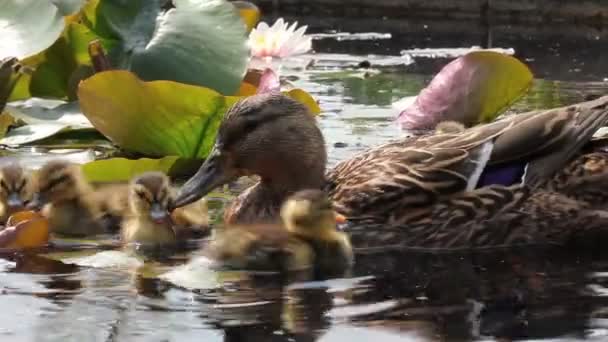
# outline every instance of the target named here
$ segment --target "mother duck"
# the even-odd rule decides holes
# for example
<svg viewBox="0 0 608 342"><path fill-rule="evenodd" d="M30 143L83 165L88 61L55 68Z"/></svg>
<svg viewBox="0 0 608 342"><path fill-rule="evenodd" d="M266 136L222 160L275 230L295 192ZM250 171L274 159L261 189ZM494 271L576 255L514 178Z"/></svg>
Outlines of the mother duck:
<svg viewBox="0 0 608 342"><path fill-rule="evenodd" d="M510 116L489 124L481 125L458 132L437 133L405 139L378 146L340 163L326 174L326 153L324 139L314 117L304 105L278 92L252 96L240 101L227 112L221 125L212 151L197 173L183 185L176 198L175 207L183 206L200 198L215 188L244 175L259 175L260 181L235 199L224 215L225 223L277 222L280 205L290 194L303 189L324 189L331 198L337 211L362 228L353 230L353 244L368 247L396 246L430 248L459 248L486 247L522 243L562 243L573 237L569 227L574 222L586 222L590 231L597 225L608 226L608 215L592 206L606 196L597 190L605 181L608 169L602 161L608 159L604 154L581 155L580 151L598 128L608 123L608 96L571 106ZM585 184L589 192L579 191L570 184ZM517 223L519 228L496 232L501 227L510 227ZM588 167L589 157L595 161L592 167Z"/></svg>

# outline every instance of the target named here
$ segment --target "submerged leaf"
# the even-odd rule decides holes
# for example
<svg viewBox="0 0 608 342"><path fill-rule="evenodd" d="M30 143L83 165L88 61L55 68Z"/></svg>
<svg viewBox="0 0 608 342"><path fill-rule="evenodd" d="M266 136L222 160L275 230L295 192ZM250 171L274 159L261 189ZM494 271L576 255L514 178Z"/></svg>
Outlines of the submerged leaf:
<svg viewBox="0 0 608 342"><path fill-rule="evenodd" d="M85 9L85 22L98 36L119 41L116 47L109 52L113 67L131 70L144 80L168 80L209 87L225 94L232 94L237 91L246 69L248 58L245 27L234 7L226 0L173 0L175 7L163 12L158 0L134 0L130 1L112 0L92 1Z"/></svg>
<svg viewBox="0 0 608 342"><path fill-rule="evenodd" d="M62 14L56 6L49 1L43 0L1 0L0 5L0 59L7 57L15 57L21 59L35 54L49 47L60 35L64 26L64 20Z"/></svg>
<svg viewBox="0 0 608 342"><path fill-rule="evenodd" d="M224 96L210 89L168 81L160 81L144 82L128 71L106 71L95 75L80 84L78 94L83 112L95 127L108 138L123 148L152 156L162 156L173 155L193 159L206 157L213 145L216 133L224 113L239 98Z"/></svg>
<svg viewBox="0 0 608 342"><path fill-rule="evenodd" d="M34 98L24 101L17 101L9 103L6 107L6 112L10 113L12 117L24 121L27 125L10 130L0 141L0 144L12 146L16 146L33 142L48 138L61 132L65 132L75 130L92 130L93 127L80 110L77 102L68 103L58 100L53 100Z"/></svg>
<svg viewBox="0 0 608 342"><path fill-rule="evenodd" d="M435 77L426 88L422 90L414 102L402 111L397 118L398 122L403 129L417 130L422 129L433 129L438 122L447 120L457 121L469 126L482 122L490 122L512 103L525 93L532 81L533 77L528 67L514 57L495 52L481 51L470 53L455 60L444 67Z"/></svg>

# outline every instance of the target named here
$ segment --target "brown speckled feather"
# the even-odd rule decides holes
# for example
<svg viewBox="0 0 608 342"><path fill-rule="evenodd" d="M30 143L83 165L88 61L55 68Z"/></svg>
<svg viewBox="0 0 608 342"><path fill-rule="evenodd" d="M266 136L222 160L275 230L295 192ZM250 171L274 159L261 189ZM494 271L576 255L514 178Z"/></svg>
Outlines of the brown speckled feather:
<svg viewBox="0 0 608 342"><path fill-rule="evenodd" d="M526 188L516 186L510 187L492 186L466 193L438 202L432 209L430 216L406 225L379 225L371 220L353 218L350 223L349 231L353 245L361 253L372 252L389 248L400 249L449 250L509 247L531 245L564 245L582 238L592 238L600 234L608 235L608 212L586 209L581 203L554 192L542 191L531 192Z"/></svg>
<svg viewBox="0 0 608 342"><path fill-rule="evenodd" d="M438 201L466 190L477 166L483 167L482 148L484 143L493 142L492 153L488 164L495 164L517 160L531 160L526 175L526 181L531 186L536 186L553 173L561 168L579 151L582 144L590 139L594 131L608 121L608 96L596 100L571 106L510 116L490 124L477 126L460 133L450 133L416 137L379 146L343 162L328 172L326 189L340 213L350 216L373 217L377 223L404 224L430 214L430 208Z"/></svg>

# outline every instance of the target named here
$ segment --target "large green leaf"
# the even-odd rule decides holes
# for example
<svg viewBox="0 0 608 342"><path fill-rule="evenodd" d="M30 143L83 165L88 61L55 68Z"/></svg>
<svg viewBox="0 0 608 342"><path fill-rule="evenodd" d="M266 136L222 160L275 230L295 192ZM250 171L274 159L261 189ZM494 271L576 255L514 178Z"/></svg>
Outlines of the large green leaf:
<svg viewBox="0 0 608 342"><path fill-rule="evenodd" d="M143 158L134 160L123 158L115 158L93 161L83 165L82 169L87 179L92 182L107 182L128 181L134 177L144 172L151 171L160 171L169 175L172 168L180 157L168 156L158 159Z"/></svg>
<svg viewBox="0 0 608 342"><path fill-rule="evenodd" d="M57 41L50 47L44 51L24 61L25 64L36 68L30 81L29 90L32 96L75 99L75 86L80 80L89 76L93 73L90 59L88 55L88 45L90 41L97 39L96 35L84 25L74 22L70 22L66 27L63 33ZM112 41L108 40L100 40L106 49L112 46Z"/></svg>
<svg viewBox="0 0 608 342"><path fill-rule="evenodd" d="M14 146L30 143L42 140L55 135L59 133L76 130L90 130L94 127L81 112L77 102L67 103L63 101L32 98L25 101L17 101L8 103L5 110L13 117L26 123L27 125L10 130L0 141L0 144Z"/></svg>
<svg viewBox="0 0 608 342"><path fill-rule="evenodd" d="M56 6L61 14L65 16L69 15L78 11L79 11L86 1L87 0L48 0Z"/></svg>
<svg viewBox="0 0 608 342"><path fill-rule="evenodd" d="M7 57L11 57L24 58L35 54L47 48L58 38L62 31L64 26L64 20L62 14L56 6L49 1L43 0L1 0L0 5L0 59Z"/></svg>
<svg viewBox="0 0 608 342"><path fill-rule="evenodd" d="M193 159L206 157L213 144L216 133L224 113L239 98L224 96L210 89L168 81L160 81L144 82L128 71L107 71L96 74L79 85L78 95L83 113L97 129L115 143L126 149L152 156L162 156L173 155Z"/></svg>
<svg viewBox="0 0 608 342"><path fill-rule="evenodd" d="M246 31L236 9L226 0L173 0L175 7L164 12L157 0L105 0L93 2L85 8L85 23L99 36L108 39L117 39L121 42L111 51L110 55L114 67L131 70L144 80L169 80L208 87L225 94L233 94L238 88L245 73L248 59L248 50L246 46Z"/></svg>
<svg viewBox="0 0 608 342"><path fill-rule="evenodd" d="M435 77L426 88L422 90L416 99L399 114L398 122L404 129L432 129L438 122L446 120L458 121L466 125L472 125L482 122L491 122L506 108L525 93L533 81L533 76L527 66L514 57L492 51L475 51L467 54L453 61L444 67Z"/></svg>

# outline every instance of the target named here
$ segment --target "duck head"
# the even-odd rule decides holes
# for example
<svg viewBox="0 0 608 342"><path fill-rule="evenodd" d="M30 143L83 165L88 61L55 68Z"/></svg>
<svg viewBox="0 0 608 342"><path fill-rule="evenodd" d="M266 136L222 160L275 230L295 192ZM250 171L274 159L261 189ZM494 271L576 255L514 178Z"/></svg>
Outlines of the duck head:
<svg viewBox="0 0 608 342"><path fill-rule="evenodd" d="M262 184L279 192L288 193L307 188L320 188L323 182L326 163L326 152L323 137L314 117L304 105L278 92L255 95L240 101L228 110L220 127L211 153L195 175L185 183L178 193L174 204L177 208L186 205L199 199L217 187L227 183L241 176L254 174L260 176Z"/></svg>

